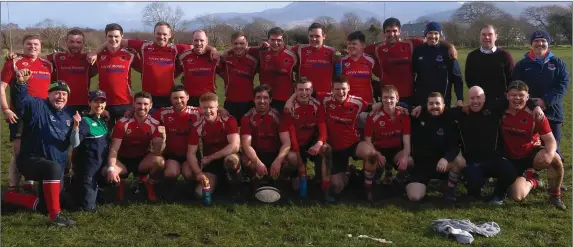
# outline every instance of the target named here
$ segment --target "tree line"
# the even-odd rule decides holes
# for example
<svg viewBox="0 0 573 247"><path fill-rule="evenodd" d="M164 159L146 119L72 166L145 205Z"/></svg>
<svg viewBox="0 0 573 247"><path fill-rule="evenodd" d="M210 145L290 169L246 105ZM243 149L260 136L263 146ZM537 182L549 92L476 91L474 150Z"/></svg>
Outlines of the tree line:
<svg viewBox="0 0 573 247"><path fill-rule="evenodd" d="M537 29L543 29L548 31L554 40L553 44L569 44L573 43L572 34L572 18L573 2L566 6L562 5L549 5L529 7L522 12L520 16L515 17L490 3L480 2L468 2L460 6L448 20L442 23L445 35L449 41L460 47L475 47L479 45L479 34L481 27L485 24L492 24L497 28L499 46L528 46L530 34ZM274 21L262 18L254 18L250 21L240 18L223 20L212 14L205 14L195 19L199 27L207 32L210 44L220 48L231 44L231 33L242 30L247 36L251 45L258 45L261 41L266 40L268 30L278 25ZM326 16L318 16L314 21L324 25L327 37L325 44L341 50L345 47L346 36L351 32L361 30L367 37L366 43L372 43L381 39L382 27L382 22L374 17L363 18L352 12L348 12L339 20ZM63 50L65 46L63 39L69 27L50 19L46 19L31 27L23 28L13 23L6 23L1 25L0 30L1 45L3 50L21 49L21 40L24 34L31 32L39 33L43 38L43 48L53 50ZM156 22L163 21L170 23L174 31L174 42L189 43L192 39L191 21L184 20L185 14L181 7L173 8L166 3L150 3L142 10L142 23L152 29ZM285 28L284 38L287 45L293 45L301 43L308 43L307 29L308 24ZM78 28L85 33L85 43L87 50L91 50L106 40L102 30L87 28ZM137 32L124 32L124 37L130 39L137 39L154 40L153 32ZM420 17L415 23L426 23L433 20L426 17Z"/></svg>

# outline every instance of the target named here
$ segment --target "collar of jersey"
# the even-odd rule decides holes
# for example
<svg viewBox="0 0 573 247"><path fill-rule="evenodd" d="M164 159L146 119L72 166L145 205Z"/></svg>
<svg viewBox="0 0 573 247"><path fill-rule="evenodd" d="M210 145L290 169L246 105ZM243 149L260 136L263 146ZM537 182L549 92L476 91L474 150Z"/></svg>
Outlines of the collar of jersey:
<svg viewBox="0 0 573 247"><path fill-rule="evenodd" d="M489 50L487 50L483 48L480 45L480 51L485 54L489 54L494 53L496 52L497 48L496 46L493 46L493 48Z"/></svg>

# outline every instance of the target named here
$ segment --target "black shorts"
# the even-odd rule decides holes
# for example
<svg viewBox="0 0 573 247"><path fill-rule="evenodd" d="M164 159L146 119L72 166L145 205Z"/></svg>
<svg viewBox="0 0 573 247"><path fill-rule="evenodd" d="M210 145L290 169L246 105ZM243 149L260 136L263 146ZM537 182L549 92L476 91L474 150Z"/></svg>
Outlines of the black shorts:
<svg viewBox="0 0 573 247"><path fill-rule="evenodd" d="M386 159L386 163L387 165L391 165L395 168L397 169L397 165L395 161L395 158L397 154L401 151L401 148L386 148L384 149L377 149L385 158Z"/></svg>
<svg viewBox="0 0 573 247"><path fill-rule="evenodd" d="M272 164L275 160L278 155L278 152L268 152L256 151L256 154L259 160L268 168L270 168Z"/></svg>
<svg viewBox="0 0 573 247"><path fill-rule="evenodd" d="M430 179L437 179L444 180L448 179L449 172L441 173L437 172L437 162L431 162L415 164L414 168L412 169L411 176L411 183L421 183L428 186Z"/></svg>
<svg viewBox="0 0 573 247"><path fill-rule="evenodd" d="M533 168L533 163L534 159L538 152L546 148L541 146L539 147L534 147L530 154L526 157L521 159L508 159L514 166L519 177L520 176L525 176L525 171L531 168Z"/></svg>
<svg viewBox="0 0 573 247"><path fill-rule="evenodd" d="M144 155L140 157L132 158L118 157L117 160L118 160L126 167L127 171L126 175L121 175L122 178L127 178L131 172L135 175L141 175L139 172L139 166L146 155Z"/></svg>
<svg viewBox="0 0 573 247"><path fill-rule="evenodd" d="M315 145L317 141L315 139L311 139L306 145L302 146L301 146L299 151L302 159L303 164L306 164L309 158L312 160L316 167L316 165L317 165L321 166L322 162L322 156L320 155L312 155L308 154L308 150L313 146Z"/></svg>
<svg viewBox="0 0 573 247"><path fill-rule="evenodd" d="M201 97L197 96L190 96L188 101L187 104L188 106L199 107L199 98Z"/></svg>
<svg viewBox="0 0 573 247"><path fill-rule="evenodd" d="M359 159L356 154L357 149L359 142L356 142L349 147L345 149L341 150L333 150L332 157L332 163L331 175L333 175L339 173L346 172L349 162L349 158L351 157L355 160L359 160Z"/></svg>
<svg viewBox="0 0 573 247"><path fill-rule="evenodd" d="M226 174L226 171L224 165L224 159L226 158L222 158L220 159L211 161L211 163L206 166L202 168L202 172L206 173L210 173L215 175L220 178Z"/></svg>
<svg viewBox="0 0 573 247"><path fill-rule="evenodd" d="M186 156L181 156L170 154L164 154L163 157L165 161L170 160L174 160L180 163L180 165L183 165L184 161L185 163L187 159ZM200 161L199 157L198 160L199 161ZM201 152L196 152L199 153Z"/></svg>
<svg viewBox="0 0 573 247"><path fill-rule="evenodd" d="M168 107L171 105L170 98L169 96L152 96L153 107L152 105L152 107L154 110L159 109L163 107Z"/></svg>
<svg viewBox="0 0 573 247"><path fill-rule="evenodd" d="M253 101L245 102L239 102L225 101L224 103L224 107L229 113L231 115L236 119L239 126L242 118L250 109L254 107L254 103Z"/></svg>
<svg viewBox="0 0 573 247"><path fill-rule="evenodd" d="M22 120L18 119L16 124L9 124L10 136L10 142L12 142L17 139L21 139L24 126Z"/></svg>
<svg viewBox="0 0 573 247"><path fill-rule="evenodd" d="M286 103L286 101L282 101L273 99L270 105L270 106L278 111L282 114Z"/></svg>

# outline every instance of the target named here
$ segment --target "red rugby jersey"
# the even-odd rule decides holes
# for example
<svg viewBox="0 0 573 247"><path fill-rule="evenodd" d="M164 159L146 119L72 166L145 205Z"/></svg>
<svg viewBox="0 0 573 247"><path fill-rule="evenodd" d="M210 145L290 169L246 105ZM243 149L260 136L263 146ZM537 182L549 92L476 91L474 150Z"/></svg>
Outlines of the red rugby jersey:
<svg viewBox="0 0 573 247"><path fill-rule="evenodd" d="M259 80L261 84L269 85L272 89L273 100L286 101L290 98L294 91L293 88L293 74L297 61L297 57L293 52L285 48L278 52L271 51L270 49L264 50L258 50L260 63Z"/></svg>
<svg viewBox="0 0 573 247"><path fill-rule="evenodd" d="M370 113L366 121L366 124L364 130L364 137L372 137L372 142L376 149L398 148L402 148L402 139L403 135L408 135L411 133L410 120L409 116L403 114L399 111L396 111L396 115L394 120L392 120L389 114L385 113L383 109L379 109L378 111Z"/></svg>
<svg viewBox="0 0 573 247"><path fill-rule="evenodd" d="M231 52L227 57L223 59L219 68L221 72L221 76L224 80L225 90L225 100L233 102L248 102L253 100L254 78L258 68L258 59L251 55L247 54L240 56L236 56Z"/></svg>
<svg viewBox="0 0 573 247"><path fill-rule="evenodd" d="M161 125L165 126L166 132L166 145L164 153L169 155L173 155L181 157L185 157L187 153L187 145L181 144L187 142L190 130L195 122L196 123L200 117L200 108L191 106L187 106L180 112L176 111L172 106L169 107L165 107L153 113L153 118L158 120Z"/></svg>
<svg viewBox="0 0 573 247"><path fill-rule="evenodd" d="M190 133L188 140L188 145L199 145L199 138L202 142L203 156L207 156L217 152L225 148L229 144L227 136L231 134L239 134L237 122L233 116L222 117L221 115L218 115L214 122L205 121L204 117L200 118L198 122L195 123Z"/></svg>
<svg viewBox="0 0 573 247"><path fill-rule="evenodd" d="M215 93L216 87L216 77L217 67L219 63L219 60L212 60L211 57L210 52L200 55L195 54L192 50L188 50L181 53L179 57L180 62L183 68L183 74L182 83L185 87L186 91L189 93L190 97L198 97L207 92Z"/></svg>
<svg viewBox="0 0 573 247"><path fill-rule="evenodd" d="M320 141L326 143L327 134L325 121L324 110L319 101L314 98L311 98L308 104L304 104L298 103L295 99L293 106L294 110L292 114L282 113L286 121L290 122L294 125L295 133L291 137L291 145L294 146L293 151L298 151L298 147L307 145L315 136L319 142Z"/></svg>
<svg viewBox="0 0 573 247"><path fill-rule="evenodd" d="M118 152L118 157L132 158L141 157L149 153L152 138L159 137L161 136L157 129L159 125L159 121L149 116L140 124L135 118L122 118L116 122L113 130L112 137L114 139L121 139L122 141L120 148Z"/></svg>
<svg viewBox="0 0 573 247"><path fill-rule="evenodd" d="M257 112L255 108L253 108L242 117L240 135L251 135L252 138L251 145L256 151L268 152L272 152L274 153L279 151L282 144L278 133L289 131L289 127L287 122L276 109L271 108L267 114L262 115Z"/></svg>
<svg viewBox="0 0 573 247"><path fill-rule="evenodd" d="M12 60L10 59L5 61L0 77L1 77L1 81L11 85L16 79L16 73L23 69L28 69L31 71L32 75L28 81L28 92L30 96L44 99L48 97L48 89L51 82L51 77L53 70L53 66L51 62L44 58L39 57L34 60L28 57L17 57Z"/></svg>
<svg viewBox="0 0 573 247"><path fill-rule="evenodd" d="M360 113L366 111L368 104L362 98L350 95L341 103L337 102L332 94L333 93L318 93L317 98L321 103L325 111L325 120L327 128L328 136L327 142L332 146L333 150L342 150L349 147L360 140L357 132L356 125L357 120Z"/></svg>
<svg viewBox="0 0 573 247"><path fill-rule="evenodd" d="M88 105L89 100L88 93L89 95L90 80L95 74L95 72L90 64L86 59L86 53L73 54L68 52L58 52L56 53L50 54L46 57L54 66L54 70L52 74L52 80L63 80L69 85L71 93L69 94L67 105L73 106L84 105Z"/></svg>
<svg viewBox="0 0 573 247"><path fill-rule="evenodd" d="M99 76L99 81L98 88L107 93L107 105L113 105L132 104L131 76L131 67L133 64L135 54L129 52L123 48L113 53L106 49L103 52L97 55L96 65Z"/></svg>
<svg viewBox="0 0 573 247"><path fill-rule="evenodd" d="M414 48L424 43L422 39L405 39L404 40L398 41L393 45L381 42L367 46L364 52L374 57L376 61L376 65L374 70L374 74L379 77L383 85L392 85L396 87L400 97L408 97L413 96L414 89L413 82L414 78L412 64L412 56Z"/></svg>
<svg viewBox="0 0 573 247"><path fill-rule="evenodd" d="M363 54L358 60L354 60L348 56L342 57L342 74L347 77L350 88L349 94L356 96L361 98L369 104L371 104L374 102L373 97L373 91L371 82L372 78L373 70L375 62L373 58L367 54Z"/></svg>
<svg viewBox="0 0 573 247"><path fill-rule="evenodd" d="M336 51L333 47L324 45L320 48L315 48L307 44L303 44L297 45L290 49L298 55L298 77L307 77L313 84L314 91L319 92L331 92L332 77L334 72L334 55Z"/></svg>
<svg viewBox="0 0 573 247"><path fill-rule="evenodd" d="M169 96L171 89L174 85L175 78L182 72L176 70L176 60L178 55L183 52L190 49L190 45L182 44L169 44L165 47L159 46L152 41L136 40L129 39L128 42L128 47L135 49L141 57L141 72L142 90L150 93L154 96Z"/></svg>
<svg viewBox="0 0 573 247"><path fill-rule="evenodd" d="M535 139L535 134L544 135L552 132L546 116L542 121L536 122L532 111L526 108L526 109L520 111L515 115L506 112L503 117L501 124L501 132L504 143L504 149L508 159L519 159L527 157L530 154L534 147Z"/></svg>

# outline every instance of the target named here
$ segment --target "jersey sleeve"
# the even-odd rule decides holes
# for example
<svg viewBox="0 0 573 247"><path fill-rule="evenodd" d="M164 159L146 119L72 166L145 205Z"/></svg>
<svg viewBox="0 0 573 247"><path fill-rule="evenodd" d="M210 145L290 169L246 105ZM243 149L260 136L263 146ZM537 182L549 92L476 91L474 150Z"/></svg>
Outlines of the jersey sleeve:
<svg viewBox="0 0 573 247"><path fill-rule="evenodd" d="M227 135L234 134L235 134L239 133L238 126L236 119L232 116L229 116L229 117L226 122L225 127L225 128Z"/></svg>
<svg viewBox="0 0 573 247"><path fill-rule="evenodd" d="M240 134L243 135L251 135L251 127L249 122L249 118L247 116L243 116L241 120L241 125Z"/></svg>
<svg viewBox="0 0 573 247"><path fill-rule="evenodd" d="M135 50L139 53L140 52L143 45L145 41L141 40L129 39L128 42L128 47Z"/></svg>
<svg viewBox="0 0 573 247"><path fill-rule="evenodd" d="M191 49L191 46L187 44L176 44L176 48L178 53L182 53L183 52Z"/></svg>
<svg viewBox="0 0 573 247"><path fill-rule="evenodd" d="M11 82L14 75L14 70L12 66L13 64L13 60L9 59L10 60L6 60L4 64L0 75L0 81L10 84L13 82Z"/></svg>
<svg viewBox="0 0 573 247"><path fill-rule="evenodd" d="M373 136L374 122L373 118L375 114L374 112L373 114L369 114L369 116L367 117L364 129L364 137L371 137Z"/></svg>
<svg viewBox="0 0 573 247"><path fill-rule="evenodd" d="M298 144L298 141L295 128L294 127L292 116L288 114L284 113L283 112L281 123L282 125L283 123L287 126L291 143L291 150L294 152L299 152L300 148ZM284 131L279 131L282 132Z"/></svg>
<svg viewBox="0 0 573 247"><path fill-rule="evenodd" d="M199 138L197 128L196 126L193 126L190 130L188 137L188 145L199 145Z"/></svg>
<svg viewBox="0 0 573 247"><path fill-rule="evenodd" d="M543 121L535 122L535 125L534 132L541 134L539 135L544 135L552 132L548 121L547 117L544 117Z"/></svg>
<svg viewBox="0 0 573 247"><path fill-rule="evenodd" d="M118 120L115 125L113 129L112 138L113 139L123 139L125 132L125 124L127 123L123 123Z"/></svg>
<svg viewBox="0 0 573 247"><path fill-rule="evenodd" d="M248 54L260 60L259 53L259 48L257 47L250 47L248 50Z"/></svg>
<svg viewBox="0 0 573 247"><path fill-rule="evenodd" d="M413 39L409 39L412 43L414 48L423 44L424 42L424 40L419 38L411 38Z"/></svg>
<svg viewBox="0 0 573 247"><path fill-rule="evenodd" d="M409 116L408 115L404 115L403 120L403 130L402 134L405 135L410 135L411 133L411 121Z"/></svg>

